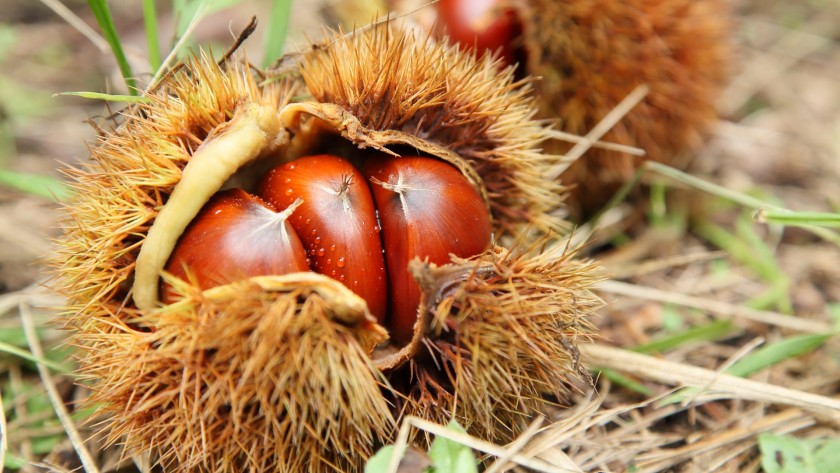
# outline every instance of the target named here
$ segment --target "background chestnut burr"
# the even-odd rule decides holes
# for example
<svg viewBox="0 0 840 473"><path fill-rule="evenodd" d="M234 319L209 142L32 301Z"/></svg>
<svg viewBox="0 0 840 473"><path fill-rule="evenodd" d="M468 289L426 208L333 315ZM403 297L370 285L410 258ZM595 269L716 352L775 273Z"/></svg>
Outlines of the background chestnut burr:
<svg viewBox="0 0 840 473"><path fill-rule="evenodd" d="M645 159L685 168L708 135L718 115L715 102L727 82L734 56L732 6L727 0L564 0L443 0L436 5L438 34L480 53L500 52L501 66L516 66L519 75L538 77L534 85L542 118L557 120L558 130L584 136L617 105L638 86L645 85L650 89L648 95L601 139L605 141L641 148L645 153L644 157L593 147L560 174L560 180L571 189L567 201L571 214L579 220L590 216L609 200L622 184L630 179ZM548 152L567 153L574 144L558 140L547 142ZM397 2L402 9L407 2Z"/></svg>

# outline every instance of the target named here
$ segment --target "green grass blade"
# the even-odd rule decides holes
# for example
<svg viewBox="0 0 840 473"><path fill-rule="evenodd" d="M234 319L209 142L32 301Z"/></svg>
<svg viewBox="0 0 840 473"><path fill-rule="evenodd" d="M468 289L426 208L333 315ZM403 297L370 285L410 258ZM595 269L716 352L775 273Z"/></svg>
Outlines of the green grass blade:
<svg viewBox="0 0 840 473"><path fill-rule="evenodd" d="M173 16L175 20L175 27L173 43L183 36L196 12L199 8L201 2L194 0L173 0Z"/></svg>
<svg viewBox="0 0 840 473"><path fill-rule="evenodd" d="M712 244L725 251L735 259L751 269L765 281L777 281L784 276L775 261L775 256L771 253L768 257L768 250L762 242L757 243L747 236L740 232L736 234L730 232L719 226L705 222L697 227L698 234Z"/></svg>
<svg viewBox="0 0 840 473"><path fill-rule="evenodd" d="M840 332L840 302L832 302L827 305L827 312L830 319L831 319L834 330Z"/></svg>
<svg viewBox="0 0 840 473"><path fill-rule="evenodd" d="M428 451L428 455L434 466L435 473L478 473L477 462L471 448L452 440L439 436L437 436L433 441ZM462 433L467 433L457 422L453 420L446 426L447 430Z"/></svg>
<svg viewBox="0 0 840 473"><path fill-rule="evenodd" d="M68 374L72 372L72 369L66 367L47 359L39 359L29 352L16 346L0 342L0 351L35 363L40 363L59 373Z"/></svg>
<svg viewBox="0 0 840 473"><path fill-rule="evenodd" d="M129 63L122 47L121 41L114 25L106 0L88 0L89 7L94 14L106 40L111 48L127 87L130 95L138 95L138 87Z"/></svg>
<svg viewBox="0 0 840 473"><path fill-rule="evenodd" d="M33 438L30 442L32 453L39 455L46 455L53 451L58 444L66 437L61 434L54 434L52 435L46 435ZM57 420L55 423L58 424Z"/></svg>
<svg viewBox="0 0 840 473"><path fill-rule="evenodd" d="M282 55L284 48L288 26L288 22L291 10L292 0L274 0L267 27L267 31L265 49L265 54L263 60L263 67L268 67L278 58Z"/></svg>
<svg viewBox="0 0 840 473"><path fill-rule="evenodd" d="M140 103L149 103L149 98L135 95L118 95L84 91L78 91L76 92L63 92L55 95L77 96L89 99L100 100L111 102Z"/></svg>
<svg viewBox="0 0 840 473"><path fill-rule="evenodd" d="M646 396L651 396L655 393L644 385L611 369L596 369L604 376L616 385L621 386Z"/></svg>
<svg viewBox="0 0 840 473"><path fill-rule="evenodd" d="M747 300L742 305L749 308L757 310L768 310L790 315L793 314L793 310L789 294L790 284L787 282L772 283L767 290L763 291Z"/></svg>
<svg viewBox="0 0 840 473"><path fill-rule="evenodd" d="M730 232L719 226L709 223L699 223L696 227L697 234L712 244L729 253L732 257L752 270L764 281L768 282L771 287L770 291L751 303L753 308L765 308L777 305L779 311L787 313L792 311L788 292L790 283L786 274L779 266L773 251L755 232L753 228L746 222L739 220L737 224L737 234Z"/></svg>
<svg viewBox="0 0 840 473"><path fill-rule="evenodd" d="M368 460L365 466L364 473L388 473L388 467L395 452L395 447L392 445L387 445L379 449L375 455Z"/></svg>
<svg viewBox="0 0 840 473"><path fill-rule="evenodd" d="M155 87L169 69L178 56L181 50L187 43L190 33L198 24L206 13L206 2L187 2L184 0L174 1L173 8L173 15L176 20L176 24L180 25L181 21L188 9L192 12L185 25L183 33L178 33L180 27L179 25L174 38L176 41L149 83L147 87L151 88ZM194 10L190 5L195 5Z"/></svg>
<svg viewBox="0 0 840 473"><path fill-rule="evenodd" d="M722 198L754 210L766 209L785 214L795 213L788 209L778 206L745 194L728 189L662 164L647 160L643 165L641 169L649 170L705 192ZM840 235L828 229L819 226L802 224L801 227L831 243L840 246Z"/></svg>
<svg viewBox="0 0 840 473"><path fill-rule="evenodd" d="M41 90L33 89L23 82L14 80L9 77L4 76L0 72L0 104L3 114L3 121L18 123L22 120L34 117L49 117L54 112L55 104L49 95Z"/></svg>
<svg viewBox="0 0 840 473"><path fill-rule="evenodd" d="M19 40L18 26L3 23L5 24L0 24L0 61L6 60L15 45Z"/></svg>
<svg viewBox="0 0 840 473"><path fill-rule="evenodd" d="M840 228L840 214L836 213L818 212L780 212L775 210L759 209L754 213L754 219L760 223L764 223L779 224L789 226L818 226L825 227Z"/></svg>
<svg viewBox="0 0 840 473"><path fill-rule="evenodd" d="M768 244L756 231L755 226L750 219L741 217L735 222L737 235L747 246L758 259L765 270L767 279L775 280L784 275L776 260L777 258L775 247L771 247L772 242Z"/></svg>
<svg viewBox="0 0 840 473"><path fill-rule="evenodd" d="M650 187L649 221L653 227L660 227L664 225L668 219L667 204L667 198L666 186L660 183L652 183Z"/></svg>
<svg viewBox="0 0 840 473"><path fill-rule="evenodd" d="M15 470L21 469L31 464L27 459L20 456L17 456L11 453L7 453L5 457L4 466L7 468Z"/></svg>
<svg viewBox="0 0 840 473"><path fill-rule="evenodd" d="M760 449L762 470L766 473L820 473L837 472L840 464L840 440L835 438L812 438L800 439L790 436L767 432L761 434L758 439L758 444Z"/></svg>
<svg viewBox="0 0 840 473"><path fill-rule="evenodd" d="M152 70L157 71L161 65L161 55L158 37L158 27L155 0L143 0L143 11L149 63Z"/></svg>
<svg viewBox="0 0 840 473"><path fill-rule="evenodd" d="M638 185L646 171L646 167L639 167L634 174L633 178L626 182L614 193L606 204L600 209L596 213L588 222L593 229L597 228L601 219L607 212L615 207L625 200L632 190Z"/></svg>
<svg viewBox="0 0 840 473"><path fill-rule="evenodd" d="M779 264L776 253L776 243L768 243L757 233L752 220L745 215L744 218L739 218L736 223L736 230L738 235L749 247L760 263L764 273L764 277L770 282L771 288L767 295L765 304L762 308L770 307L777 304L779 312L792 313L793 309L789 294L790 281L786 273Z"/></svg>
<svg viewBox="0 0 840 473"><path fill-rule="evenodd" d="M188 30L194 18L201 16L203 11L207 14L228 8L244 2L244 0L174 0L172 10L175 21L175 34L173 43L181 39Z"/></svg>
<svg viewBox="0 0 840 473"><path fill-rule="evenodd" d="M661 353L684 345L692 342L717 340L731 333L734 327L730 321L721 320L709 323L704 325L691 328L675 334L663 337L652 342L634 347L632 351L648 354L651 353Z"/></svg>
<svg viewBox="0 0 840 473"><path fill-rule="evenodd" d="M644 167L657 173L691 186L703 191L709 194L717 196L746 207L754 209L767 208L785 212L787 210L757 198L738 192L731 190L660 163L649 161L644 163Z"/></svg>
<svg viewBox="0 0 840 473"><path fill-rule="evenodd" d="M818 348L831 337L838 333L833 333L797 335L768 345L747 355L734 363L724 371L728 374L740 377L746 377L766 368L771 367L783 361L806 354ZM659 404L666 405L681 402L696 395L700 390L696 388L686 388L662 400Z"/></svg>
<svg viewBox="0 0 840 473"><path fill-rule="evenodd" d="M806 354L818 348L834 334L810 334L793 336L765 346L740 359L726 370L727 373L741 377L745 377L761 370L779 363L785 360Z"/></svg>
<svg viewBox="0 0 840 473"><path fill-rule="evenodd" d="M0 167L6 166L11 161L12 157L17 155L17 146L16 146L14 129L10 120L4 118L0 118Z"/></svg>
<svg viewBox="0 0 840 473"><path fill-rule="evenodd" d="M0 343L21 347L27 346L27 341L22 327L11 327L0 330ZM40 337L42 333L38 333Z"/></svg>
<svg viewBox="0 0 840 473"><path fill-rule="evenodd" d="M0 185L5 185L16 189L26 193L60 201L65 200L71 196L72 192L66 185L56 178L34 174L24 173L6 170L0 170Z"/></svg>

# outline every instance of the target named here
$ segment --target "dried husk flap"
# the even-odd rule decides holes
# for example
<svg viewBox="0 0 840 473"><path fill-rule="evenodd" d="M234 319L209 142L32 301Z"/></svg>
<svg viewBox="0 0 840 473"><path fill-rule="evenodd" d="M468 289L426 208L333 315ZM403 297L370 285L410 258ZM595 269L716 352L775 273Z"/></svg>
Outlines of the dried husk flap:
<svg viewBox="0 0 840 473"><path fill-rule="evenodd" d="M321 471L336 465L347 469L373 453L377 440L390 436L395 422L380 389L381 382L367 355L374 345L388 337L368 313L364 302L340 283L312 272L282 276L258 277L200 292L184 281L170 281L185 299L142 316L136 323L155 326L153 332L135 332L92 363L121 363L100 381L98 400L105 402L105 410L119 418L108 435L113 442L127 434L131 453L138 453L155 446L161 463L177 470L240 471L244 464L254 471L270 471L282 464L282 471ZM254 449L242 440L266 439L268 443Z"/></svg>

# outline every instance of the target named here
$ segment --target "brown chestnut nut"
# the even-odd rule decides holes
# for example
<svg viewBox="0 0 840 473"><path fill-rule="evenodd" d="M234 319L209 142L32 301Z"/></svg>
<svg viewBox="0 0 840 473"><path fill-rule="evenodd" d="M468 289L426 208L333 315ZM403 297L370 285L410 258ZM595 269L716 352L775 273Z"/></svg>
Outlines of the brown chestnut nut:
<svg viewBox="0 0 840 473"><path fill-rule="evenodd" d="M277 275L310 270L302 243L287 220L296 206L290 206L282 212L277 212L259 198L239 189L230 189L218 193L205 205L180 238L165 268L172 275L185 280L195 280L201 290L257 275ZM170 286L165 285L162 297L163 303L172 303L177 297Z"/></svg>
<svg viewBox="0 0 840 473"><path fill-rule="evenodd" d="M438 264L450 262L449 253L462 257L471 257L487 249L491 239L491 224L488 210L480 194L454 166L436 159L425 157L399 157L367 162L364 173L370 178L373 197L379 214L391 295L388 326L392 338L400 342L411 340L421 295L419 286L407 269L409 261L416 257Z"/></svg>
<svg viewBox="0 0 840 473"><path fill-rule="evenodd" d="M387 283L375 208L365 178L351 163L337 156L324 154L303 157L275 168L264 177L258 188L258 195L278 208L284 208L300 198L302 202L290 221L306 249L312 270L339 280L368 303L368 308L381 324L384 320L387 304Z"/></svg>

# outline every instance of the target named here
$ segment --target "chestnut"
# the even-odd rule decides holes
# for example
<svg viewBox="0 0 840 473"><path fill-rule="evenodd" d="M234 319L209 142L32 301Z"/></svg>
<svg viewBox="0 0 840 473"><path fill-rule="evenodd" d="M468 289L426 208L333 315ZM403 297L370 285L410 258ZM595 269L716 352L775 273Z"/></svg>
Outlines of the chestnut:
<svg viewBox="0 0 840 473"><path fill-rule="evenodd" d="M486 51L499 53L504 65L513 65L523 61L520 49L522 30L521 22L515 10L507 4L505 0L440 0L437 4L438 18L450 40L464 49L474 49L480 54Z"/></svg>
<svg viewBox="0 0 840 473"><path fill-rule="evenodd" d="M491 242L491 225L489 213L481 196L460 171L450 164L433 158L415 156L369 161L365 167L365 173L371 181L371 189L379 215L391 294L388 326L392 338L400 342L411 340L421 295L419 286L407 269L409 262L416 257L438 264L449 263L451 253L461 257L470 257L485 251Z"/></svg>
<svg viewBox="0 0 840 473"><path fill-rule="evenodd" d="M283 208L302 198L302 203L290 221L304 245L312 270L339 280L368 303L368 308L381 324L384 320L387 304L387 286L385 267L374 205L364 176L349 161L334 155L323 154L303 157L272 169L258 185L258 195L278 208Z"/></svg>
<svg viewBox="0 0 840 473"><path fill-rule="evenodd" d="M347 160L335 155L323 154L302 157L274 168L258 183L256 197L238 188L216 194L196 217L179 240L165 270L182 279L194 278L200 288L204 289L252 276L312 270L338 280L367 302L370 312L389 329L394 340L403 344L412 338L421 295L419 286L408 270L408 263L416 257L438 264L449 263L451 254L461 257L472 257L488 248L491 237L490 213L481 195L465 176L451 164L434 158L377 156L366 161L364 175ZM176 298L171 287L164 287L163 301L168 304ZM275 208L287 209L279 214Z"/></svg>
<svg viewBox="0 0 840 473"><path fill-rule="evenodd" d="M184 280L195 281L200 289L204 289L259 275L277 275L310 270L303 245L288 220L298 204L288 206L283 212L277 212L259 198L240 189L229 189L215 194L190 224L178 241L165 269L171 274ZM163 303L172 303L177 297L170 286L165 285L162 296Z"/></svg>

